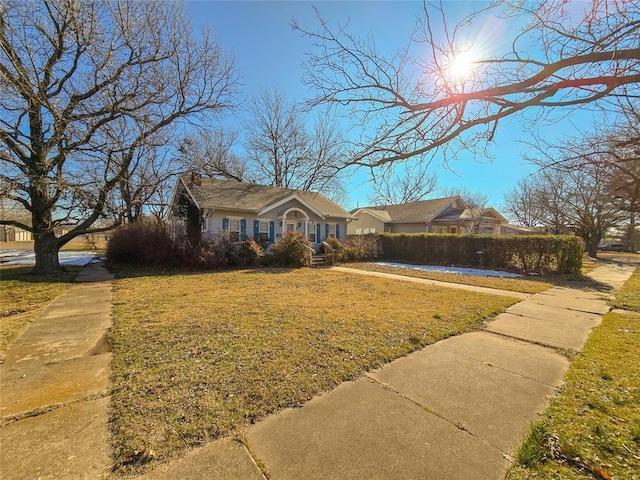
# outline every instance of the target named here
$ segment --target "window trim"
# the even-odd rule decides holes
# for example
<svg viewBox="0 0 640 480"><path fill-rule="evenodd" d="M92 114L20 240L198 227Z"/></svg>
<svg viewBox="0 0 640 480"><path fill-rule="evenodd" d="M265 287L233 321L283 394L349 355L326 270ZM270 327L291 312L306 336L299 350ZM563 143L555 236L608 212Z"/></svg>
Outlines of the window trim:
<svg viewBox="0 0 640 480"><path fill-rule="evenodd" d="M241 236L241 228L242 230L241 222L242 218L238 217L228 217L228 225L227 234L229 237L229 241L234 242L240 242ZM232 222L237 222L238 227L237 230L232 229ZM231 236L234 234L237 234L237 239L235 239Z"/></svg>
<svg viewBox="0 0 640 480"><path fill-rule="evenodd" d="M317 234L317 230L316 223L314 222L307 222L307 240L308 240L313 243L317 243L317 237L316 239ZM311 239L312 234L313 235L313 239Z"/></svg>
<svg viewBox="0 0 640 480"><path fill-rule="evenodd" d="M269 241L270 239L270 220L258 220L258 228L257 237L260 242ZM266 225L266 229L263 231L262 227L262 223ZM264 234L264 239L263 237Z"/></svg>

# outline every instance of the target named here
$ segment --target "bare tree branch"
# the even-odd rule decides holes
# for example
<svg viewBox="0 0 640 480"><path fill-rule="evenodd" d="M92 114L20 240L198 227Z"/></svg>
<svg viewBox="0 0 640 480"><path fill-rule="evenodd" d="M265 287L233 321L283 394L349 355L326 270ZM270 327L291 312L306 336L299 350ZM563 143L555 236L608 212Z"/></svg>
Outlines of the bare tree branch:
<svg viewBox="0 0 640 480"><path fill-rule="evenodd" d="M491 9L477 12L452 28L446 22L443 4L435 5L424 3L423 17L405 50L390 57L380 54L371 38L358 38L347 33L346 27L332 27L318 15L319 29L306 29L294 22L292 26L311 40L314 46L306 64L305 82L318 93L311 104L326 104L341 112L362 134L350 144L349 164L377 167L433 152L482 148L493 139L501 120L535 108L540 118L557 108L572 108L609 99L618 95L625 86L628 93L637 95L640 75L640 5L636 2L617 2L600 0L570 5L552 0L540 0L536 2L499 2ZM461 34L474 28L477 21L494 12L523 25L521 33L514 39L511 52L483 52L463 78L451 74L451 66L466 48L459 40ZM411 57L413 49L420 51L420 56ZM425 52L430 52L431 58L424 58Z"/></svg>

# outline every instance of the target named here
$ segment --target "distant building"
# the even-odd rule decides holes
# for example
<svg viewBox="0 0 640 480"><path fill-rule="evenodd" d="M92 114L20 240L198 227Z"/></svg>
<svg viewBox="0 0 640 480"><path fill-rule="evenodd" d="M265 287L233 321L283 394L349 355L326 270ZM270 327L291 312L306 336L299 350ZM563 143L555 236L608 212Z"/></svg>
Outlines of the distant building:
<svg viewBox="0 0 640 480"><path fill-rule="evenodd" d="M356 220L347 224L347 234L352 235L361 235L387 232L394 233L417 233L421 232L457 234L471 233L486 234L501 234L501 225L507 225L507 220L493 208L469 208L460 196L453 196L392 205L357 208L351 212Z"/></svg>

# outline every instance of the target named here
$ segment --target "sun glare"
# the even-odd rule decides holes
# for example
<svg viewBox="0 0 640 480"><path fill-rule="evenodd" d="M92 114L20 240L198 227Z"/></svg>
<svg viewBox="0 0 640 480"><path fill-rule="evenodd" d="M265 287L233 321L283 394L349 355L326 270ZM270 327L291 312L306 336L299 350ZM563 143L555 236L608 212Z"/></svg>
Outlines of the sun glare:
<svg viewBox="0 0 640 480"><path fill-rule="evenodd" d="M451 62L448 68L448 74L454 77L460 78L466 77L472 70L474 66L473 61L472 55L468 52L461 52L454 57Z"/></svg>
<svg viewBox="0 0 640 480"><path fill-rule="evenodd" d="M477 67L477 61L479 57L477 53L472 49L452 53L443 66L443 74L449 81L456 82L463 82L469 79Z"/></svg>

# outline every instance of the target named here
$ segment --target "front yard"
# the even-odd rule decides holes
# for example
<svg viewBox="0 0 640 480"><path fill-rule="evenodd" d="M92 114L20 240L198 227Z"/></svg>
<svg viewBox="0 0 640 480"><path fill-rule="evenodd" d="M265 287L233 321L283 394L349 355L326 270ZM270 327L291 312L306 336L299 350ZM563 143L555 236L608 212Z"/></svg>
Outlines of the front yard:
<svg viewBox="0 0 640 480"><path fill-rule="evenodd" d="M507 298L314 269L294 270L251 270L214 273L132 276L116 279L115 287L114 325L111 337L114 355L113 368L112 426L117 464L125 469L154 460L167 459L186 448L220 436L239 434L243 426L286 407L299 406L309 399L367 371L440 339L482 327L485 320L517 301Z"/></svg>

